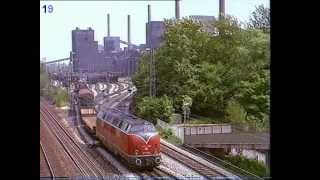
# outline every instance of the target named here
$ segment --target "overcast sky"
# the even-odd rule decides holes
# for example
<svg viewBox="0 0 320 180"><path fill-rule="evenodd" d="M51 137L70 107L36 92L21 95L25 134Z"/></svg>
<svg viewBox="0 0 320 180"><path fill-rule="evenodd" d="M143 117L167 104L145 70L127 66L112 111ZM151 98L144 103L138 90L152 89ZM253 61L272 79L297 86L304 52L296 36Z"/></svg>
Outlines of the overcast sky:
<svg viewBox="0 0 320 180"><path fill-rule="evenodd" d="M47 61L68 57L71 50L71 31L77 27L81 29L86 29L90 26L95 32L95 39L99 44L103 44L103 37L107 35L107 13L110 13L110 32L111 36L120 36L120 39L127 41L127 15L131 14L131 42L138 45L145 43L145 24L147 21L147 5L151 4L151 21L160 21L166 18L173 18L175 15L175 3L173 0L145 1L95 1L91 2L87 1L40 1L40 60L45 56ZM180 0L180 17L184 17L192 15L200 15L217 16L219 8L219 0ZM247 22L251 14L259 4L263 4L269 8L269 0L225 0L225 9L227 14L237 17L240 21ZM43 5L53 5L53 12L49 13L44 13Z"/></svg>

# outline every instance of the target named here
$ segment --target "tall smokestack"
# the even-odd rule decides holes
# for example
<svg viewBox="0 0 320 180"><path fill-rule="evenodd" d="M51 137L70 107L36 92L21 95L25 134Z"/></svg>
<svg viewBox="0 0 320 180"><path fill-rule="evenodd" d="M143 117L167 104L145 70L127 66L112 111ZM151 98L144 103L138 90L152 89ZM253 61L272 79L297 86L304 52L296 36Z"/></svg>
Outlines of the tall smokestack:
<svg viewBox="0 0 320 180"><path fill-rule="evenodd" d="M148 5L148 22L152 21L151 20L151 7L152 6Z"/></svg>
<svg viewBox="0 0 320 180"><path fill-rule="evenodd" d="M225 15L225 0L219 0L219 20L223 19Z"/></svg>
<svg viewBox="0 0 320 180"><path fill-rule="evenodd" d="M178 19L180 18L180 10L179 1L181 0L175 0L175 18Z"/></svg>
<svg viewBox="0 0 320 180"><path fill-rule="evenodd" d="M110 34L110 16L108 12L107 17L107 35L109 38Z"/></svg>
<svg viewBox="0 0 320 180"><path fill-rule="evenodd" d="M130 15L128 15L128 48L130 48L131 41L130 32Z"/></svg>

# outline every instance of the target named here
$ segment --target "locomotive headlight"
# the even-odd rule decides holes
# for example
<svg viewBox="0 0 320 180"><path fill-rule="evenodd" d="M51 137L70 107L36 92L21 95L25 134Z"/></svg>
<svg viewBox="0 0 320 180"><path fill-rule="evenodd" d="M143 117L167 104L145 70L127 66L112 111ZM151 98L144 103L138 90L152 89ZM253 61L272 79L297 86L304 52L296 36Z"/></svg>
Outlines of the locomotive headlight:
<svg viewBox="0 0 320 180"><path fill-rule="evenodd" d="M139 150L137 148L135 151L135 155L138 155L139 154Z"/></svg>

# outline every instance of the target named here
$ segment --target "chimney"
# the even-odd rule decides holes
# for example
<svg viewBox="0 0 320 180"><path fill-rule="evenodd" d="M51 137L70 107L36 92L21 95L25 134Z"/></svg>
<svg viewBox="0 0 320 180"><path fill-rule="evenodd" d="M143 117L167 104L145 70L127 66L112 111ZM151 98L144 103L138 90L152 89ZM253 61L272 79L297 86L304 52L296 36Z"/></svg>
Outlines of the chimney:
<svg viewBox="0 0 320 180"><path fill-rule="evenodd" d="M107 17L107 35L109 38L110 34L110 16L108 12Z"/></svg>
<svg viewBox="0 0 320 180"><path fill-rule="evenodd" d="M151 27L151 7L148 3L148 22L146 24L146 47L150 47L150 35L151 35L150 33L151 29L150 31Z"/></svg>
<svg viewBox="0 0 320 180"><path fill-rule="evenodd" d="M175 18L178 19L180 18L180 10L179 1L181 0L175 0Z"/></svg>
<svg viewBox="0 0 320 180"><path fill-rule="evenodd" d="M152 6L148 5L148 22L152 21L151 20L151 7Z"/></svg>
<svg viewBox="0 0 320 180"><path fill-rule="evenodd" d="M223 19L225 15L225 0L219 0L219 20Z"/></svg>
<svg viewBox="0 0 320 180"><path fill-rule="evenodd" d="M131 43L130 30L130 15L128 15L128 48L130 48Z"/></svg>

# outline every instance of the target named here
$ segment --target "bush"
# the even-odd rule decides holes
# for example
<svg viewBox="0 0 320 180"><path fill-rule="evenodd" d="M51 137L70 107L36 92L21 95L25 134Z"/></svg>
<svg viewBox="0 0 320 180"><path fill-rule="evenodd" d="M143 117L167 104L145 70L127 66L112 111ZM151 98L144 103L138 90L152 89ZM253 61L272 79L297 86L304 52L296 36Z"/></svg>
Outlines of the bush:
<svg viewBox="0 0 320 180"><path fill-rule="evenodd" d="M141 100L137 102L137 115L153 123L154 124L156 124L158 118L168 123L171 121L171 117L173 112L174 112L172 101L166 96L160 97L162 98L146 97L142 98Z"/></svg>
<svg viewBox="0 0 320 180"><path fill-rule="evenodd" d="M160 136L164 138L164 139L168 139L169 137L173 135L173 134L171 129L167 129L165 130L164 130L160 132Z"/></svg>
<svg viewBox="0 0 320 180"><path fill-rule="evenodd" d="M55 100L57 106L60 107L68 105L69 98L68 94L66 90L58 88L56 93Z"/></svg>
<svg viewBox="0 0 320 180"><path fill-rule="evenodd" d="M60 107L68 105L68 103L70 99L68 95L68 94L67 90L55 87L50 88L47 92L46 95L46 96L50 98L50 99L54 101L57 106Z"/></svg>
<svg viewBox="0 0 320 180"><path fill-rule="evenodd" d="M164 139L170 142L170 143L177 144L182 144L181 140L173 134L172 130L170 129L164 129L159 126L156 126L157 130L159 131L159 135Z"/></svg>
<svg viewBox="0 0 320 180"><path fill-rule="evenodd" d="M266 166L260 162L256 160L254 160L248 159L239 155L235 156L225 156L225 159L231 163L237 166L261 177L265 177L268 176Z"/></svg>
<svg viewBox="0 0 320 180"><path fill-rule="evenodd" d="M230 101L227 106L226 111L226 119L230 122L238 123L242 124L246 122L246 112L240 104L234 101Z"/></svg>

